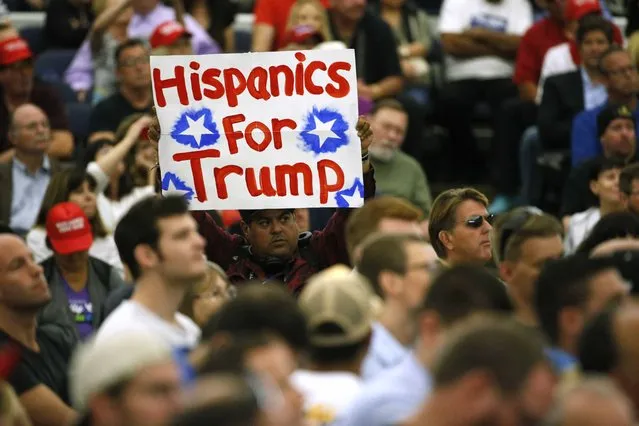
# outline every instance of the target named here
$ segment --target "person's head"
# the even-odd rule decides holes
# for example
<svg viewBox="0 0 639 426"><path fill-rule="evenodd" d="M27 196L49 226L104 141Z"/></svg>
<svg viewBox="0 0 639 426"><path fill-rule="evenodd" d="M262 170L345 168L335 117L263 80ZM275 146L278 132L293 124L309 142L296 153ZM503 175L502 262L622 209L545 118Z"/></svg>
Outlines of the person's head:
<svg viewBox="0 0 639 426"><path fill-rule="evenodd" d="M616 269L612 260L605 258L589 258L583 255L575 255L549 263L542 271L536 284L534 303L540 326L544 333L552 344L570 353L575 353L577 340L587 320L610 304L623 300L628 293L628 287Z"/></svg>
<svg viewBox="0 0 639 426"><path fill-rule="evenodd" d="M352 212L346 225L345 238L350 258L352 263L357 263L361 253L361 246L365 239L376 232L387 233L413 233L422 237L423 233L418 223L422 220L422 212L408 201L400 198L388 196L381 196L366 202L363 207Z"/></svg>
<svg viewBox="0 0 639 426"><path fill-rule="evenodd" d="M13 387L7 381L2 381L0 384L0 421L3 425L10 426L31 426L32 424Z"/></svg>
<svg viewBox="0 0 639 426"><path fill-rule="evenodd" d="M627 210L632 213L639 214L639 163L632 163L624 168L621 172L619 178L619 189L621 194L621 198L624 203Z"/></svg>
<svg viewBox="0 0 639 426"><path fill-rule="evenodd" d="M0 310L4 309L35 316L39 310L51 301L51 295L41 266L36 263L30 250L22 239L15 235L4 233L0 233Z"/></svg>
<svg viewBox="0 0 639 426"><path fill-rule="evenodd" d="M148 49L143 41L139 39L129 39L119 44L115 52L116 72L116 76L121 86L131 90L139 90L150 89L151 85L149 61L149 53ZM153 2L158 0L149 0Z"/></svg>
<svg viewBox="0 0 639 426"><path fill-rule="evenodd" d="M299 353L306 349L308 345L308 334L305 317L293 296L282 286L251 283L238 288L236 297L224 304L212 317L202 330L202 338L206 340L223 333L234 335L262 333L269 333L279 336L295 351Z"/></svg>
<svg viewBox="0 0 639 426"><path fill-rule="evenodd" d="M230 283L226 274L217 264L211 262L207 262L208 268L206 276L201 280L187 290L180 307L180 312L194 320L200 327L206 324L212 315L216 312L233 296L235 289Z"/></svg>
<svg viewBox="0 0 639 426"><path fill-rule="evenodd" d="M399 101L388 99L376 103L371 113L370 120L371 128L375 134L375 138L368 151L376 158L383 161L389 161L401 147L405 139L409 118L406 111Z"/></svg>
<svg viewBox="0 0 639 426"><path fill-rule="evenodd" d="M524 326L508 318L499 316L479 316L466 321L450 333L435 360L431 369L435 392L470 376L475 376L478 385L477 390L479 394L492 390L501 402L487 413L483 424L500 425L534 425L544 418L552 403L552 397L555 384L555 378L546 360L541 340L535 336Z"/></svg>
<svg viewBox="0 0 639 426"><path fill-rule="evenodd" d="M297 0L290 10L287 25L287 30L292 30L297 27L306 26L311 28L320 33L324 41L330 40L328 19L327 12L319 0Z"/></svg>
<svg viewBox="0 0 639 426"><path fill-rule="evenodd" d="M7 94L24 100L28 99L33 87L33 55L26 41L18 36L0 41L0 85Z"/></svg>
<svg viewBox="0 0 639 426"><path fill-rule="evenodd" d="M635 117L626 105L618 106L613 105L605 108L598 114L597 121L598 134L603 150L605 157L617 157L627 159L634 157L637 142Z"/></svg>
<svg viewBox="0 0 639 426"><path fill-rule="evenodd" d="M598 0L562 0L563 6L564 34L571 39L574 39L580 24L583 19L589 16L600 16L602 12L601 6Z"/></svg>
<svg viewBox="0 0 639 426"><path fill-rule="evenodd" d="M48 149L51 143L51 131L48 118L42 109L32 104L23 104L15 109L11 117L8 132L8 138L15 150L17 155L40 156L44 155Z"/></svg>
<svg viewBox="0 0 639 426"><path fill-rule="evenodd" d="M605 206L608 209L615 208L621 211L623 204L620 196L619 185L619 176L622 170L625 165L625 161L617 158L607 158L603 157L592 167L589 179L589 184L591 192L598 198L601 206Z"/></svg>
<svg viewBox="0 0 639 426"><path fill-rule="evenodd" d="M90 223L94 236L99 237L103 237L107 235L106 231L97 208L96 181L82 168L74 168L72 169L66 169L55 173L51 178L43 199L36 221L36 226L45 227L47 215L54 205L64 202L72 202L78 205L87 217Z"/></svg>
<svg viewBox="0 0 639 426"><path fill-rule="evenodd" d="M98 426L125 424L133 426L163 426L181 408L180 395L180 373L179 368L172 358L172 351L169 345L157 336L141 331L128 331L120 334L102 338L98 340L92 339L78 348L72 358L70 369L70 395L74 408L82 415L91 419L91 424Z"/></svg>
<svg viewBox="0 0 639 426"><path fill-rule="evenodd" d="M93 242L93 233L88 219L82 210L81 207L73 202L63 202L55 205L48 211L46 221L46 230L47 234L46 239L47 246L52 250L55 256L56 264L63 270L73 270L82 265L88 265L88 252Z"/></svg>
<svg viewBox="0 0 639 426"><path fill-rule="evenodd" d="M597 14L591 14L584 17L579 21L579 25L576 34L576 39L581 57L583 66L589 70L597 71L600 56L613 44L613 27L611 22L602 16Z"/></svg>
<svg viewBox="0 0 639 426"><path fill-rule="evenodd" d="M493 236L493 247L501 278L506 282L516 304L524 304L517 309L526 308L531 308L535 282L547 261L561 258L563 251L563 228L560 222L552 216L530 207L521 207L513 210L498 218L495 224Z"/></svg>
<svg viewBox="0 0 639 426"><path fill-rule="evenodd" d="M374 316L371 302L373 293L368 283L360 276L341 264L328 269L312 277L301 293L299 300L300 307L306 317L310 343L309 352L310 362L323 369L348 370L358 372L369 346Z"/></svg>
<svg viewBox="0 0 639 426"><path fill-rule="evenodd" d="M296 221L294 209L267 209L263 210L240 210L242 220L240 224L244 235L251 248L251 253L259 259L275 258L284 261L290 260L298 250L298 240L300 232Z"/></svg>
<svg viewBox="0 0 639 426"><path fill-rule="evenodd" d="M487 212L488 201L485 195L473 188L459 188L445 191L436 198L433 204L429 219L429 233L431 242L438 256L450 263L468 263L483 264L489 261L492 255L490 236L493 217Z"/></svg>
<svg viewBox="0 0 639 426"><path fill-rule="evenodd" d="M157 26L151 35L149 41L154 55L188 55L193 54L191 43L192 34L186 30L184 26L177 22L173 21L167 21Z"/></svg>
<svg viewBox="0 0 639 426"><path fill-rule="evenodd" d="M625 212L614 212L606 215L599 220L584 241L578 246L577 253L586 254L591 253L594 248L606 241L618 238L639 238L639 217L633 213Z"/></svg>
<svg viewBox="0 0 639 426"><path fill-rule="evenodd" d="M189 286L206 276L207 266L204 253L205 241L198 232L197 224L189 212L186 200L180 196L168 196L163 198L149 197L138 202L125 214L116 227L114 237L121 260L129 269L133 278L137 280L147 274L159 275L166 282Z"/></svg>
<svg viewBox="0 0 639 426"><path fill-rule="evenodd" d="M584 377L575 385L564 390L557 395L552 408L543 422L543 426L596 426L604 424L608 426L631 426L635 424L634 410L632 404L626 395L617 387L613 381L603 376L593 376Z"/></svg>
<svg viewBox="0 0 639 426"><path fill-rule="evenodd" d="M360 20L363 16L365 11L366 5L366 0L330 0L331 12L339 15L342 19L347 20L352 22L356 22Z"/></svg>
<svg viewBox="0 0 639 426"><path fill-rule="evenodd" d="M608 98L611 103L624 103L629 101L632 97L636 95L639 89L639 76L628 52L617 45L613 45L601 55L599 62L599 70L601 74L608 93Z"/></svg>
<svg viewBox="0 0 639 426"><path fill-rule="evenodd" d="M407 312L413 313L420 304L429 286L434 272L438 266L437 256L431 245L416 235L410 234L374 234L364 242L361 257L356 266L358 272L368 279L374 290L384 301L387 306Z"/></svg>

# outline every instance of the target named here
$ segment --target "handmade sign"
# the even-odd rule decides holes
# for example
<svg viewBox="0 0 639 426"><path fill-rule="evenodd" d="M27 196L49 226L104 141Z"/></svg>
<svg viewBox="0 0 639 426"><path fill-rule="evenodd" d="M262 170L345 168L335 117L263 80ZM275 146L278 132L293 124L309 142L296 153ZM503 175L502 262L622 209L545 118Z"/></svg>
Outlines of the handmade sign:
<svg viewBox="0 0 639 426"><path fill-rule="evenodd" d="M159 149L163 193L182 193L188 199L192 210L289 208L300 207L360 207L363 203L363 186L360 145L355 127L358 110L355 58L352 50L335 50L187 56L151 56L151 64L154 98L161 129Z"/></svg>

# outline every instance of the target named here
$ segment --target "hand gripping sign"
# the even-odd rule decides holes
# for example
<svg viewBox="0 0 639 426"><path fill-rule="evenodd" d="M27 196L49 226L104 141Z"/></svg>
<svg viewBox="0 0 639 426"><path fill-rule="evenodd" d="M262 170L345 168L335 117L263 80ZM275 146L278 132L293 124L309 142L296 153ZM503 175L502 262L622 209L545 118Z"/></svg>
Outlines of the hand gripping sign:
<svg viewBox="0 0 639 426"><path fill-rule="evenodd" d="M307 207L360 207L363 203L363 188L360 143L355 126L357 119L357 88L353 50L334 50L188 56L151 56L151 64L154 98L161 129L159 149L163 193L182 193L189 201L192 210L229 209L257 209Z"/></svg>

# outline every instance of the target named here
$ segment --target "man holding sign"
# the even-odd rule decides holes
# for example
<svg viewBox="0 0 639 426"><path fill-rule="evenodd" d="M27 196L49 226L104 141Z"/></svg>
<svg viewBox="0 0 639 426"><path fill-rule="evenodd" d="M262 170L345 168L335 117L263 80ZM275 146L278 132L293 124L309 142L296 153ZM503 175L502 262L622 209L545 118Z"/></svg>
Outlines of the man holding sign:
<svg viewBox="0 0 639 426"><path fill-rule="evenodd" d="M344 240L344 229L350 207L358 207L375 193L375 180L368 159L368 148L372 140L372 133L367 122L357 116L357 83L353 50L333 51L296 51L229 55L151 57L151 67L157 119L149 132L150 139L159 142L162 193L181 193L189 202L191 210L241 209L244 238L226 233L204 212L193 213L207 242L207 257L224 267L233 283L251 280L284 282L292 292L298 293L309 276L334 263L349 263ZM307 207L339 207L323 231L299 234L293 210Z"/></svg>

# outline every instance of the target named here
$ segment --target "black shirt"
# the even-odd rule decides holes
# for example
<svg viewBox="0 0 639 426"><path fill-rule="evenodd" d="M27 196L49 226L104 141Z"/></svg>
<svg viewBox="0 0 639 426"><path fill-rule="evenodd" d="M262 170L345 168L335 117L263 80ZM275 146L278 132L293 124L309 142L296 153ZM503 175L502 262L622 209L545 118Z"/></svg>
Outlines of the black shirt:
<svg viewBox="0 0 639 426"><path fill-rule="evenodd" d="M35 352L21 345L0 329L0 348L10 342L17 343L21 348L21 357L19 363L10 375L8 381L19 396L41 384L46 386L66 403L69 404L68 389L68 366L76 341L72 330L56 324L48 324L37 327L36 338L41 352Z"/></svg>
<svg viewBox="0 0 639 426"><path fill-rule="evenodd" d="M391 76L402 76L395 38L391 29L384 21L367 10L361 19L349 47L355 50L357 69L357 78L362 80L367 84L373 84ZM343 40L332 20L333 11L329 9L330 26L331 34L335 40Z"/></svg>
<svg viewBox="0 0 639 426"><path fill-rule="evenodd" d="M135 109L123 95L119 92L117 92L100 102L93 108L89 121L89 134L101 131L106 131L115 132L121 122L130 115L137 113L142 113L149 112L152 105L152 101L147 107L140 109Z"/></svg>

